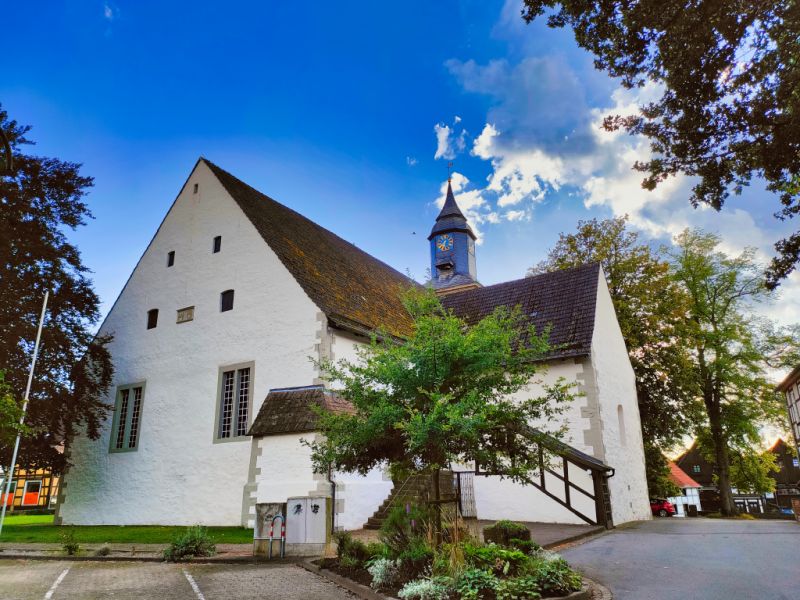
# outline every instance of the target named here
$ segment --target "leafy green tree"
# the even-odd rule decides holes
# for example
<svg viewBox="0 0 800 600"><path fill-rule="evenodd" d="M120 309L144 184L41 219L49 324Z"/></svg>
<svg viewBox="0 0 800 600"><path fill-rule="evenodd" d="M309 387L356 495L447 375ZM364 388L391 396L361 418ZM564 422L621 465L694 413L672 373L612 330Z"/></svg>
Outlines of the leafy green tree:
<svg viewBox="0 0 800 600"><path fill-rule="evenodd" d="M313 466L319 473L331 469L365 474L374 467L388 464L393 473L418 472L432 474L435 505L440 506L439 472L455 463L476 462L486 470L518 482L530 483L539 466L539 446L547 437L530 424L546 425L562 410L563 404L571 399L570 386L562 382L545 387L542 397L512 400L510 396L523 392L540 369L538 361L546 354L548 332L538 332L528 325L520 310L501 307L475 325L468 327L463 321L444 309L432 290L409 291L403 302L416 323L412 336L402 341L374 337L369 345L359 350L358 362L323 363L329 383L355 407L352 413L321 413L322 440L311 442Z"/></svg>
<svg viewBox="0 0 800 600"><path fill-rule="evenodd" d="M635 375L645 451L648 482L651 495L666 496L665 490L671 490L666 460L663 453L689 431L696 392L688 349L683 339L690 300L684 291L671 277L668 264L653 253L649 246L639 241L638 234L627 229L627 216L612 219L579 221L576 233L561 234L557 243L548 253L547 258L529 270L529 275L574 267L593 262L600 262L607 279L610 293Z"/></svg>
<svg viewBox="0 0 800 600"><path fill-rule="evenodd" d="M0 370L0 444L9 446L14 444L16 437L18 433L26 434L29 432L29 428L19 423L22 412L21 403L14 396L10 387L5 381L4 373Z"/></svg>
<svg viewBox="0 0 800 600"><path fill-rule="evenodd" d="M755 452L736 453L731 457L731 485L739 490L761 494L775 491L776 481L772 475L780 471L776 455L770 452Z"/></svg>
<svg viewBox="0 0 800 600"><path fill-rule="evenodd" d="M55 448L68 440L77 428L84 428L90 437L96 438L108 408L102 400L111 383L113 369L106 345L108 338L95 338L91 330L99 318L99 302L77 248L68 241L66 232L83 224L91 215L83 199L93 179L81 175L77 164L23 153L23 149L33 143L26 137L31 127L17 125L0 106L0 126L9 138L14 158L15 173L13 177L0 177L0 306L0 366L12 396L17 399L23 396L45 289L51 291L26 421L30 430L21 447L19 461L20 465L50 467L59 472L65 465L65 457ZM14 436L0 437L0 459L5 466L10 460Z"/></svg>
<svg viewBox="0 0 800 600"><path fill-rule="evenodd" d="M685 230L676 240L675 246L668 251L675 280L681 283L691 299L688 340L691 344L693 368L705 412L695 426L701 446L712 449L718 480L722 513L728 515L736 513L731 492L732 479L731 456L738 450L756 447L760 442L759 425L782 418L783 404L768 376L766 359L770 335L774 328L767 327L751 313L754 305L768 300L771 295L765 284L752 250L747 250L739 256L732 258L719 251L720 237L697 230Z"/></svg>
<svg viewBox="0 0 800 600"><path fill-rule="evenodd" d="M639 107L639 114L607 116L604 128L645 135L650 142L654 157L633 167L647 174L642 185L649 190L679 172L696 178L690 201L694 206L705 203L719 210L732 192L738 195L754 176L765 180L768 189L778 195L783 208L775 215L782 220L800 214L800 15L795 0L750 1L686 0L524 0L523 17L528 23L547 12L547 25L555 28L572 27L577 43L595 56L595 66L620 80L624 88L637 88L649 82L657 83L661 98ZM768 271L768 286L774 287L795 268L800 256L800 232L776 243L777 254Z"/></svg>
<svg viewBox="0 0 800 600"><path fill-rule="evenodd" d="M658 447L650 443L645 443L644 447L645 453L647 485L649 494L651 498L667 498L673 496L681 495L681 490L670 478L670 469L666 458Z"/></svg>

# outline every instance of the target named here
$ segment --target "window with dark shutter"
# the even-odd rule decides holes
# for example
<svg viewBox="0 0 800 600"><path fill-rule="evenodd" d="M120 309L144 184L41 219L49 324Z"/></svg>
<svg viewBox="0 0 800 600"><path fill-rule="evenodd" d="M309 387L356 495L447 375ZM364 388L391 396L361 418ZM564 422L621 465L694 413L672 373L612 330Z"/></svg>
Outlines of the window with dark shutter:
<svg viewBox="0 0 800 600"><path fill-rule="evenodd" d="M175 251L170 251L168 252L167 265L168 267L172 267L174 265L175 255Z"/></svg>
<svg viewBox="0 0 800 600"><path fill-rule="evenodd" d="M152 309L147 312L147 329L151 329L156 328L158 319L158 309Z"/></svg>
<svg viewBox="0 0 800 600"><path fill-rule="evenodd" d="M221 293L221 312L229 311L233 309L234 297L234 290L228 290Z"/></svg>
<svg viewBox="0 0 800 600"><path fill-rule="evenodd" d="M221 236L215 236L213 240L213 253L219 253L221 250Z"/></svg>

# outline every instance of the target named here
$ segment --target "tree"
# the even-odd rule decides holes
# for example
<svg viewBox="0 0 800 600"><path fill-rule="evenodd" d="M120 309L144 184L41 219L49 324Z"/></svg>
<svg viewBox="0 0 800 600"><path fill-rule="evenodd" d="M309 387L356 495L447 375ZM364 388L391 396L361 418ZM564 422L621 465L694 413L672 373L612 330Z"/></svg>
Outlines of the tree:
<svg viewBox="0 0 800 600"><path fill-rule="evenodd" d="M649 246L640 242L637 233L627 229L627 216L612 219L580 221L576 233L563 234L544 260L529 270L529 275L574 267L593 262L600 262L607 279L610 293L635 375L645 452L648 481L651 495L667 496L663 491L672 489L667 478L668 468L663 453L689 431L692 408L696 394L689 355L683 339L689 304L687 296L681 287L672 280L667 263L654 255Z"/></svg>
<svg viewBox="0 0 800 600"><path fill-rule="evenodd" d="M571 397L568 385L562 382L544 388L544 396L514 401L511 396L524 390L540 368L537 362L548 351L547 332L538 332L528 326L520 310L501 307L470 328L463 321L444 309L432 290L411 290L403 300L415 323L413 334L404 341L373 337L371 343L359 350L358 362L323 363L327 379L354 408L352 413L320 413L323 440L310 443L315 470L322 473L330 469L364 474L374 467L388 464L393 473L424 472L432 475L435 507L440 505L439 473L454 463L476 462L484 469L517 482L530 483L539 466L539 446L547 437L530 423L547 424Z"/></svg>
<svg viewBox="0 0 800 600"><path fill-rule="evenodd" d="M113 369L106 345L109 338L93 336L92 329L99 319L99 302L77 248L68 241L65 232L84 224L91 215L83 199L93 180L80 174L80 165L24 153L21 149L33 143L26 137L31 127L17 125L0 106L0 126L7 135L13 152L15 171L14 177L0 177L0 308L0 366L13 399L23 397L44 291L51 291L26 421L29 430L23 441L18 462L24 466L53 468L57 473L63 469L67 459L55 448L69 439L78 428L84 428L90 438L98 438L100 425L108 409L102 400L110 385ZM0 459L5 466L10 461L13 438L5 434L0 437Z"/></svg>
<svg viewBox="0 0 800 600"><path fill-rule="evenodd" d="M673 276L685 289L691 300L688 338L692 348L693 369L704 408L703 420L698 420L695 427L701 446L712 449L719 489L722 513L728 515L736 513L731 491L732 481L731 456L737 450L752 448L760 443L759 424L782 418L783 404L768 377L765 348L773 329L766 327L752 313L753 305L770 299L771 293L766 287L752 250L747 250L737 257L731 258L719 251L720 237L697 230L685 230L676 240L675 246L669 252Z"/></svg>
<svg viewBox="0 0 800 600"><path fill-rule="evenodd" d="M620 80L625 88L635 88L654 81L661 93L659 100L640 106L638 115L608 115L603 126L610 131L621 129L648 137L654 156L648 161L636 163L633 167L647 174L642 186L650 189L679 172L696 178L690 201L695 206L705 203L719 210L732 192L738 195L754 176L765 180L768 189L778 195L783 208L775 215L782 220L800 214L800 14L795 1L643 0L632 2L621 0L524 0L523 17L529 23L549 10L547 24L555 28L572 27L578 44L595 55L595 66ZM795 268L800 257L800 232L776 243L777 254L768 270L768 286L774 287Z"/></svg>
<svg viewBox="0 0 800 600"><path fill-rule="evenodd" d="M731 485L737 489L753 493L762 494L775 491L776 482L772 474L780 472L780 468L777 462L777 456L770 452L747 452L733 455L731 462Z"/></svg>

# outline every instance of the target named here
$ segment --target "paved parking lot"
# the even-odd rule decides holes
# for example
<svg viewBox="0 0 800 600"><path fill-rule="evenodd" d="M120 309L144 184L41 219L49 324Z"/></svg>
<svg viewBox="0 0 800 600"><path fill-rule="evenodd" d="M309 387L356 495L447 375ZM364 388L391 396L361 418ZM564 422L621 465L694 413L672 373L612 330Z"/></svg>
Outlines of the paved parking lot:
<svg viewBox="0 0 800 600"><path fill-rule="evenodd" d="M790 521L756 521L672 518L655 520L621 528L562 552L566 559L589 576L610 588L616 600L796 600L800 597L800 561L797 556L800 545L800 524Z"/></svg>
<svg viewBox="0 0 800 600"><path fill-rule="evenodd" d="M117 599L210 600L229 598L240 600L254 599L317 600L351 600L355 597L335 585L295 565L173 564L159 563L2 560L0 564L0 599L5 600L87 600L112 598Z"/></svg>

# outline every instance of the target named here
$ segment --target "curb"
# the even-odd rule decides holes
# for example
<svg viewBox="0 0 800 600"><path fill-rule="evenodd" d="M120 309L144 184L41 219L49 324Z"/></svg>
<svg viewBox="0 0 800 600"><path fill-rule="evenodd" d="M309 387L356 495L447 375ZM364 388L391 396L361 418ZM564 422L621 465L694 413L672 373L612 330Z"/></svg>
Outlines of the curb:
<svg viewBox="0 0 800 600"><path fill-rule="evenodd" d="M584 578L584 581L588 582L592 589L591 600L613 600L613 596L610 590L604 586L594 581Z"/></svg>
<svg viewBox="0 0 800 600"><path fill-rule="evenodd" d="M321 568L311 562L317 559L309 559L296 563L301 567L312 573L324 578L356 595L356 596L365 600L395 600L392 598L381 594L368 587L346 578L326 569Z"/></svg>
<svg viewBox="0 0 800 600"><path fill-rule="evenodd" d="M580 533L548 544L544 544L542 547L547 550L552 550L567 546L576 542L583 540L587 540L590 538L603 535L611 531L601 527L594 530Z"/></svg>
<svg viewBox="0 0 800 600"><path fill-rule="evenodd" d="M162 557L154 556L88 556L48 555L13 554L0 551L0 560L24 560L47 561L94 562L131 562L168 563ZM248 556L238 557L217 558L207 557L199 557L176 562L171 564L260 564L265 566L274 565L286 565L297 564L296 559L275 559L271 560Z"/></svg>

